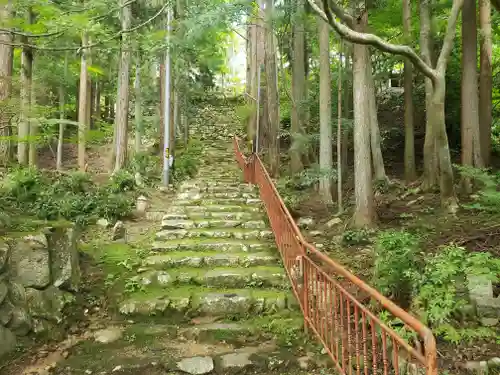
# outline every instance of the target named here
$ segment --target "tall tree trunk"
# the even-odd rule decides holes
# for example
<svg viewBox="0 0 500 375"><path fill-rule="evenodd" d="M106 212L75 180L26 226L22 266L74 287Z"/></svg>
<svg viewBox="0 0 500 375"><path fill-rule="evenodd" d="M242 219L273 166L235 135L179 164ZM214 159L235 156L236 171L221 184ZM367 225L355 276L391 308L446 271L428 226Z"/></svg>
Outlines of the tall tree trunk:
<svg viewBox="0 0 500 375"><path fill-rule="evenodd" d="M128 33L123 33L122 37L120 57L120 65L118 83L117 99L116 128L117 133L116 142L116 155L114 171L120 170L124 165L127 159L128 137L128 121L129 99L130 60L131 58L129 37ZM120 5L122 9L121 14L121 30L128 30L131 25L131 5L125 0L120 0Z"/></svg>
<svg viewBox="0 0 500 375"><path fill-rule="evenodd" d="M247 125L247 141L250 146L254 139L256 132L257 108L258 84L257 80L258 74L258 60L257 56L258 50L258 32L256 24L255 26L256 19L256 15L250 19L250 25L247 26L250 28L250 37L249 44L250 54L246 56L249 61L249 75L250 79L247 84L250 86L249 99L249 106L251 109Z"/></svg>
<svg viewBox="0 0 500 375"><path fill-rule="evenodd" d="M101 82L98 80L96 80L95 85L95 98L93 114L93 118L94 122L99 120L101 117Z"/></svg>
<svg viewBox="0 0 500 375"><path fill-rule="evenodd" d="M139 49L136 56L136 70L134 87L135 91L135 152L138 153L141 151L142 143L142 106L141 83L141 55Z"/></svg>
<svg viewBox="0 0 500 375"><path fill-rule="evenodd" d="M20 117L18 135L19 139L18 146L18 162L22 165L28 165L29 159L28 146L28 141L30 133L31 96L32 77L33 65L33 50L29 47L23 47L21 58L21 102ZM32 23L32 14L31 10L28 10L28 23ZM23 42L27 43L28 41L26 37L23 37Z"/></svg>
<svg viewBox="0 0 500 375"><path fill-rule="evenodd" d="M11 33L3 32L0 35L0 102L3 108L0 114L0 165L6 165L10 162L12 154L12 137L11 118L14 112L11 108L10 100L12 87L13 53L13 47L8 44L12 43L13 37ZM12 4L10 0L0 6L0 19L4 24L8 24L12 16Z"/></svg>
<svg viewBox="0 0 500 375"><path fill-rule="evenodd" d="M423 182L422 187L426 190L432 189L438 184L439 166L435 140L435 136L430 119L432 115L431 111L431 98L433 90L433 85L431 79L426 76L425 81L426 118L424 149L423 155L424 159L423 168ZM421 56L425 63L430 66L434 66L431 61L431 50L430 46L431 40L431 27L429 3L430 0L420 0L420 44Z"/></svg>
<svg viewBox="0 0 500 375"><path fill-rule="evenodd" d="M64 137L65 125L63 122L65 119L65 87L68 74L68 52L66 52L64 62L64 82L60 83L59 90L59 114L60 116L59 131L57 148L56 159L56 170L62 170L63 154Z"/></svg>
<svg viewBox="0 0 500 375"><path fill-rule="evenodd" d="M278 70L276 60L276 47L274 39L273 24L272 18L273 12L273 0L266 0L265 16L266 18L266 44L265 48L266 56L266 71L267 93L267 99L269 118L269 149L268 158L269 170L272 177L278 177L280 160L279 145L279 131L280 125L279 102L278 77Z"/></svg>
<svg viewBox="0 0 500 375"><path fill-rule="evenodd" d="M88 96L87 92L89 87L88 82L88 72L87 57L89 53L88 48L83 48L81 52L80 77L79 90L78 120L78 166L80 171L84 171L86 168L86 134L88 127L87 119ZM83 32L82 37L82 45L85 46L89 44L88 36L86 32Z"/></svg>
<svg viewBox="0 0 500 375"><path fill-rule="evenodd" d="M491 7L490 0L479 0L480 53L480 69L479 92L479 115L480 137L480 149L482 153L482 157L484 165L489 167L491 154L491 137L492 115L492 42L491 19Z"/></svg>
<svg viewBox="0 0 500 375"><path fill-rule="evenodd" d="M367 50L368 58L366 67L367 71L366 75L367 79L367 99L369 103L370 140L374 175L375 180L380 181L387 181L387 176L385 170L381 147L381 140L377 113L376 96L374 80L372 71L372 67L369 49Z"/></svg>
<svg viewBox="0 0 500 375"><path fill-rule="evenodd" d="M290 150L291 166L292 175L298 173L303 170L302 157L302 150L298 139L301 135L303 130L305 115L304 108L305 90L305 63L304 59L305 39L304 10L304 0L297 0L296 4L295 15L293 21L293 41L292 64L292 95L294 104L292 105L291 126L292 145Z"/></svg>
<svg viewBox="0 0 500 375"><path fill-rule="evenodd" d="M34 109L36 104L36 95L35 88L34 73L35 63L33 57L32 62L32 80L30 88L30 121L29 138L30 138L28 154L28 162L29 166L34 167L37 165L37 154L39 138L38 136L39 128L38 121L35 117Z"/></svg>
<svg viewBox="0 0 500 375"><path fill-rule="evenodd" d="M413 65L409 59L405 57L404 66L404 113L405 135L405 149L404 154L405 176L406 181L409 182L413 181L417 178L416 171L415 155L414 134L414 120L413 97L412 93L413 87ZM410 0L403 0L403 29L404 37L409 41L411 37L411 7Z"/></svg>
<svg viewBox="0 0 500 375"><path fill-rule="evenodd" d="M339 39L339 59L338 64L339 68L338 73L337 109L337 156L337 191L338 213L340 215L343 211L343 199L342 188L344 171L343 158L344 154L343 149L343 145L344 133L342 125L342 109L343 111L342 103L343 99L342 92L342 87L343 71L342 66L343 62L343 41Z"/></svg>
<svg viewBox="0 0 500 375"><path fill-rule="evenodd" d="M353 218L353 225L358 228L363 227L369 227L374 224L375 214L375 209L373 197L371 163L370 136L370 108L369 93L367 89L368 81L367 75L368 71L366 67L369 63L369 56L368 47L364 45L353 44L353 83L354 101L357 105L354 108L354 174L355 196L355 212ZM367 25L367 12L365 11L360 18L356 19L355 29L360 32L364 32Z"/></svg>
<svg viewBox="0 0 500 375"><path fill-rule="evenodd" d="M324 21L318 18L319 47L320 91L319 95L320 121L320 140L319 163L321 173L321 177L319 183L319 192L322 198L323 203L327 205L333 204L332 193L332 183L331 172L333 168L332 159L332 139L331 116L331 84L330 61L330 45L329 40L330 26Z"/></svg>
<svg viewBox="0 0 500 375"><path fill-rule="evenodd" d="M164 116L165 110L164 112L165 104L165 91L164 87L165 83L165 64L162 62L160 62L159 86L160 93L159 96L160 97L159 116L160 123L158 128L159 130L159 153L161 157L163 154L165 138L164 136L165 126ZM165 59L163 56L162 60L164 61Z"/></svg>
<svg viewBox="0 0 500 375"><path fill-rule="evenodd" d="M462 146L462 164L475 167L483 167L479 146L479 117L478 108L479 104L478 91L477 66L477 35L476 12L476 0L464 0L462 16L462 73L461 96L461 114ZM470 180L466 178L462 181L466 191L471 192Z"/></svg>

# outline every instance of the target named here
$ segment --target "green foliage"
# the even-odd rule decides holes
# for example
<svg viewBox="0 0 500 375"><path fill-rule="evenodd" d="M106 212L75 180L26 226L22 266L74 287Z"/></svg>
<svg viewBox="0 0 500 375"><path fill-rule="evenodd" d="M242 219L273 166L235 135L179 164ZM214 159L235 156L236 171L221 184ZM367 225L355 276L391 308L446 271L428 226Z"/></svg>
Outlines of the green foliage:
<svg viewBox="0 0 500 375"><path fill-rule="evenodd" d="M174 168L172 172L172 176L174 183L179 183L187 178L194 177L198 170L200 166L202 161L201 157L202 147L202 143L196 139L191 139L186 148L183 148L176 150L176 157L174 165Z"/></svg>
<svg viewBox="0 0 500 375"><path fill-rule="evenodd" d="M50 175L33 168L18 168L9 172L2 181L0 187L1 217L32 217L43 220L54 220L63 219L73 221L82 224L86 224L100 217L111 219L123 218L130 215L133 206L134 198L135 183L125 171L110 178L108 183L102 186L96 186L87 173L77 172ZM4 219L3 224L8 226L9 222Z"/></svg>
<svg viewBox="0 0 500 375"><path fill-rule="evenodd" d="M372 242L370 238L374 231L367 229L353 229L351 230L347 230L343 232L342 237L342 243L345 245L364 245L369 244Z"/></svg>
<svg viewBox="0 0 500 375"><path fill-rule="evenodd" d="M476 196L476 200L472 204L464 205L467 207L472 209L494 213L500 213L500 191L497 191L497 187L500 181L500 176L491 174L485 169L481 169L456 165L457 168L462 176L468 178L475 183L476 186L480 189Z"/></svg>
<svg viewBox="0 0 500 375"><path fill-rule="evenodd" d="M500 259L494 257L488 253L468 253L464 248L451 245L442 248L434 255L425 254L422 258L418 248L419 242L415 235L402 231L391 231L379 233L376 243L376 252L374 284L382 293L400 303L409 305L411 297L411 310L439 336L445 340L456 343L469 341L480 338L486 339L493 337L492 331L485 327L461 327L461 322L468 300L467 279L473 276L480 276L489 279L493 282L498 282L500 273ZM392 327L405 333L397 319L385 316L383 320Z"/></svg>
<svg viewBox="0 0 500 375"><path fill-rule="evenodd" d="M465 249L454 245L450 245L442 249L435 255L427 259L423 272L418 269L413 272L415 294L414 307L425 322L434 327L448 325L452 322L452 318L457 315L467 302L463 292L467 278L471 276L485 276L496 282L500 269L500 259L495 259L488 253L480 253L468 254Z"/></svg>
<svg viewBox="0 0 500 375"><path fill-rule="evenodd" d="M144 179L145 183L149 184L158 179L161 175L161 168L162 162L161 158L157 155L152 155L146 152L141 152L133 155L132 159L128 162L127 169L134 173L139 173Z"/></svg>
<svg viewBox="0 0 500 375"><path fill-rule="evenodd" d="M383 294L389 296L403 306L408 305L412 289L411 273L409 271L415 267L419 242L416 236L404 231L398 231L392 230L383 232L378 236L375 245L375 255L374 286Z"/></svg>

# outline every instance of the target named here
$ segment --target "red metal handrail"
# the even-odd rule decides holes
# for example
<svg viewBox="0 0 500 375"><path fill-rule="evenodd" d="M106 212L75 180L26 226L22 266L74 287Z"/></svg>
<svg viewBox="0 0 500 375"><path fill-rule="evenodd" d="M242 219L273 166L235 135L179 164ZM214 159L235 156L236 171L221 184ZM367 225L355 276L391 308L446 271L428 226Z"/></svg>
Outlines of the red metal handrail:
<svg viewBox="0 0 500 375"><path fill-rule="evenodd" d="M343 267L306 242L286 207L259 156L254 154L246 158L239 148L239 140L236 136L233 141L236 160L243 171L245 180L259 187L260 195L266 209L278 249L280 253L293 290L304 316L305 327L311 329L324 346L340 373L352 375L387 374L437 375L437 352L435 338L429 328ZM384 323L380 317L383 312L389 313L403 322L406 333L419 337L412 345L399 334Z"/></svg>

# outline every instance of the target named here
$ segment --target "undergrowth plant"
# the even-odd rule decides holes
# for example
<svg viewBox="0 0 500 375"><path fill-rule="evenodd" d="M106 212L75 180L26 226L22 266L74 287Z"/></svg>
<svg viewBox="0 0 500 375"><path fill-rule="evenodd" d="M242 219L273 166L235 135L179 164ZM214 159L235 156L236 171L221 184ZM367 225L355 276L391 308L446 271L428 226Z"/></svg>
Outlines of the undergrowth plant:
<svg viewBox="0 0 500 375"><path fill-rule="evenodd" d="M404 307L409 307L412 289L412 270L416 269L417 255L419 247L419 239L414 235L405 231L400 231L393 230L384 232L378 236L375 245L374 285L384 294L390 297Z"/></svg>
<svg viewBox="0 0 500 375"><path fill-rule="evenodd" d="M6 174L0 183L0 205L1 217L10 216L12 219L8 226L19 226L28 217L50 221L63 219L81 224L86 224L102 217L109 219L116 219L125 217L131 214L135 198L137 193L134 178L128 172L121 172L113 176L105 185L96 185L88 174L80 172L58 173L50 173L31 168L16 168Z"/></svg>
<svg viewBox="0 0 500 375"><path fill-rule="evenodd" d="M419 252L419 239L413 234L403 231L390 231L380 233L376 241L374 284L383 294L410 309L425 324L432 328L433 332L443 339L454 343L471 341L479 339L494 338L496 334L490 328L477 325L474 318L465 325L463 319L466 306L470 304L468 286L468 280L473 277L480 277L495 283L499 281L500 271L500 259L494 257L488 253L469 253L466 249L452 244L441 248L433 254ZM388 318L387 325L397 327L401 326L396 320Z"/></svg>
<svg viewBox="0 0 500 375"><path fill-rule="evenodd" d="M468 208L493 213L500 213L500 192L497 188L500 182L500 175L496 174L492 174L486 169L472 168L474 167L456 165L456 167L462 176L468 178L474 182L474 186L478 188L478 193L477 191L475 202L464 206Z"/></svg>

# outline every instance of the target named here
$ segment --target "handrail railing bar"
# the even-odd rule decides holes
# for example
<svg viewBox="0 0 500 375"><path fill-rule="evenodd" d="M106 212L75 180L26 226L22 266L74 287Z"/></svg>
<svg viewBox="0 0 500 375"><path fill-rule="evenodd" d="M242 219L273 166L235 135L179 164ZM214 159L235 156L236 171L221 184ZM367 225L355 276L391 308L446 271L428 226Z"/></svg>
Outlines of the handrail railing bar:
<svg viewBox="0 0 500 375"><path fill-rule="evenodd" d="M258 187L267 212L280 254L283 260L287 276L290 278L293 292L304 315L304 321L313 331L323 344L334 361L337 358L336 365L343 374L346 366L344 355L340 364L340 359L333 355L325 340L323 333L318 330L317 324L321 324L321 331L327 328L329 315L322 315L323 308L329 305L326 299L326 290L322 290L324 299L320 302L318 298L318 277L323 280L323 286L331 285L340 293L341 332L344 328L342 302L344 298L348 308L346 319L348 323L347 331L349 346L351 341L350 332L350 310L352 305L357 314L354 318L357 324L359 309L363 318L363 337L366 335L366 320L370 317L370 330L372 334L372 349L374 372L377 368L375 335L376 325L381 329L384 370L387 371L388 360L387 353L387 335L392 338L393 347L393 357L397 355L394 350L404 349L406 353L425 366L426 375L437 375L437 352L435 339L429 328L339 264L322 253L306 241L290 214L268 172L259 156L255 154L245 157L240 150L238 137L234 137L233 142L238 163L245 173L245 179ZM342 286L340 282L329 275L325 270L329 270L348 281L360 290L367 293L370 298L378 302L386 310L398 318L423 339L425 357L398 335L394 330L387 326L375 315ZM290 272L294 266L294 256L296 261L300 256L303 286L299 285ZM342 351L346 351L344 336L342 335ZM335 301L335 306L330 306L337 317L337 306ZM310 281L316 289L316 293L310 290ZM356 340L359 340L358 326L356 330ZM282 217L281 225L276 221L278 217ZM262 194L270 194L273 198L267 198ZM363 345L366 358L366 341ZM311 295L315 298L315 302L309 299ZM315 256L314 262L308 255ZM359 354L356 350L357 361L359 361ZM349 354L349 363L351 363L351 354ZM289 247L291 252L286 251ZM309 273L313 276L311 280ZM321 266L316 263L320 262Z"/></svg>
<svg viewBox="0 0 500 375"><path fill-rule="evenodd" d="M333 279L327 274L307 256L303 257L308 260L314 268L315 268L321 273L344 294L349 297L351 303L353 303L372 319L374 321L386 332L402 346L406 350L410 352L417 359L423 362L425 361L425 357L420 353L413 348L396 333L393 329L388 326L362 304L349 292L337 281Z"/></svg>
<svg viewBox="0 0 500 375"><path fill-rule="evenodd" d="M413 316L401 308L357 277L348 271L342 266L338 264L328 257L319 251L305 240L290 214L283 201L279 199L282 204L283 211L297 237L298 241L309 250L320 258L320 260L326 263L340 274L371 295L377 300L394 315L403 316L399 318L406 324L411 326L424 338L429 335L433 336L431 331ZM279 197L279 193L273 183L271 184L271 188L275 194ZM266 169L262 167L262 170L266 177L270 179L270 177ZM258 156L257 160L262 163ZM238 144L238 137L235 143Z"/></svg>

